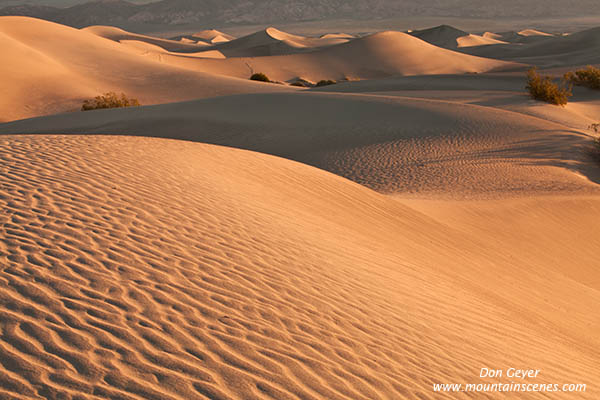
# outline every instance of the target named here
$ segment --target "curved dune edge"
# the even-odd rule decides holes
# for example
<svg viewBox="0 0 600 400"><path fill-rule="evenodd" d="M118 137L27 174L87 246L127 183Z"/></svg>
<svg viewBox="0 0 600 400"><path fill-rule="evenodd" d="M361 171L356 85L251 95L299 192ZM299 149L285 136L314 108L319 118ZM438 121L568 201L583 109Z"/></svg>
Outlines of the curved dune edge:
<svg viewBox="0 0 600 400"><path fill-rule="evenodd" d="M54 397L183 399L224 398L440 398L430 389L433 382L481 382L476 376L481 367L525 366L543 370L539 382L597 382L600 373L597 361L598 337L598 292L519 253L508 253L484 238L445 225L390 199L333 175L283 159L237 150L173 140L102 136L2 136L0 141L2 225L0 289L0 366L3 370L1 391L16 398ZM595 398L592 390L578 398ZM549 398L533 393L531 398Z"/></svg>
<svg viewBox="0 0 600 400"><path fill-rule="evenodd" d="M304 92L294 93L241 95L131 109L121 109L67 114L14 122L0 126L0 133L95 133L166 137L247 149L288 158L321 168L383 193L438 198L494 198L523 197L542 194L595 194L599 192L600 175L596 164L584 150L591 147L592 137L567 125L545 121L541 118L505 110L453 102L403 97L333 93ZM577 119L564 111L567 123ZM551 105L547 113L555 112Z"/></svg>

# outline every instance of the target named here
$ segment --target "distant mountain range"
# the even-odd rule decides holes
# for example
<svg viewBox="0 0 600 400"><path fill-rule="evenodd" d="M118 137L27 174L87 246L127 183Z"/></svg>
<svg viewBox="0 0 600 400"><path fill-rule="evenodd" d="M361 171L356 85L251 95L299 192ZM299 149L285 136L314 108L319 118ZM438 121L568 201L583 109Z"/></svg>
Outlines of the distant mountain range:
<svg viewBox="0 0 600 400"><path fill-rule="evenodd" d="M378 19L394 17L420 16L497 18L504 17L536 18L549 17L586 16L595 11L598 5L598 0L428 0L411 1L393 0L245 0L165 0L144 4L140 4L119 0L103 0L74 5L66 8L45 5L39 0L35 4L10 6L0 9L0 15L21 15L35 17L52 21L75 27L82 27L99 24L126 27L131 24L157 24L166 25L197 24L210 25L255 24L348 18L357 19ZM0 0L0 5L12 3L16 0Z"/></svg>

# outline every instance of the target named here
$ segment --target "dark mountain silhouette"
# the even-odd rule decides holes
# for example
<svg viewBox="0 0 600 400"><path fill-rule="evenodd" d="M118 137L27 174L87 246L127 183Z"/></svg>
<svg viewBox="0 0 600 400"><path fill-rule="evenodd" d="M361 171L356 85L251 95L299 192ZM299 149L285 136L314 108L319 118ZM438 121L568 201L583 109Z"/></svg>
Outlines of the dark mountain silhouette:
<svg viewBox="0 0 600 400"><path fill-rule="evenodd" d="M597 0L505 0L500 2L493 0L422 0L418 1L386 0L232 0L225 1L215 0L165 0L144 4L136 4L121 0L103 0L80 4L65 8L44 5L38 0L36 4L11 6L0 9L0 15L25 15L57 22L76 27L81 27L98 24L113 25L125 27L129 24L160 24L164 25L197 24L214 25L267 23L335 19L343 18L364 19L374 19L413 16L468 17L490 18L507 17L521 17L535 18L548 17L589 16L590 10L597 9Z"/></svg>

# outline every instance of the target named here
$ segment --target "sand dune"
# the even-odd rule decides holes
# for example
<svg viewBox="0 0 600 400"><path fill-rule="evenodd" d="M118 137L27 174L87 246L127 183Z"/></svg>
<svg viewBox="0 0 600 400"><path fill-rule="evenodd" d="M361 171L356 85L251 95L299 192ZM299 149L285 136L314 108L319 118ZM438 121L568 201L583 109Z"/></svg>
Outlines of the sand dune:
<svg viewBox="0 0 600 400"><path fill-rule="evenodd" d="M342 33L327 33L329 34L324 34L319 37L323 39L340 38L351 39L355 38L355 36L350 34Z"/></svg>
<svg viewBox="0 0 600 400"><path fill-rule="evenodd" d="M227 57L248 57L267 56L298 53L296 52L311 50L321 47L325 47L347 42L350 38L342 37L330 37L312 38L295 35L284 32L272 27L262 30L238 39L227 41L223 43L218 43L217 49L223 52Z"/></svg>
<svg viewBox="0 0 600 400"><path fill-rule="evenodd" d="M533 36L544 36L551 37L555 35L552 35L552 34L533 29L526 29L518 32L519 35L528 37Z"/></svg>
<svg viewBox="0 0 600 400"><path fill-rule="evenodd" d="M123 45L87 32L44 21L23 17L0 17L0 33L3 45L3 61L0 70L4 79L3 93L0 97L0 121L10 120L79 109L83 100L110 91L125 92L130 96L137 97L144 104L160 103L236 93L284 90L281 86L267 85L204 73L178 67L176 57L167 57L172 63L162 62L160 53L151 54L147 57L140 56L139 46ZM197 58L203 54L189 54L182 58ZM154 49L151 44L143 43L147 50Z"/></svg>
<svg viewBox="0 0 600 400"><path fill-rule="evenodd" d="M493 36L489 33L482 36L466 32L448 25L443 25L422 30L409 31L410 34L436 46L448 49L455 49L463 47L469 47L496 44L501 44L505 43L498 37Z"/></svg>
<svg viewBox="0 0 600 400"><path fill-rule="evenodd" d="M107 39L119 42L125 40L131 41L134 40L156 45L168 51L177 52L196 52L204 50L208 44L203 42L198 42L192 43L166 39L159 38L128 32L118 28L109 26L90 26L92 27L83 28L82 30Z"/></svg>
<svg viewBox="0 0 600 400"><path fill-rule="evenodd" d="M220 31L212 29L213 30L205 30L195 33L190 36L197 38L209 43L220 43L230 41L236 38Z"/></svg>
<svg viewBox="0 0 600 400"><path fill-rule="evenodd" d="M509 33L501 37L503 41L520 43L522 45L503 45L474 48L463 48L461 51L478 56L529 63L546 68L569 67L600 63L600 58L598 51L600 44L599 36L600 28L594 28L568 35L558 36L536 34L530 30L524 32L531 35L516 34L517 39Z"/></svg>
<svg viewBox="0 0 600 400"><path fill-rule="evenodd" d="M499 40L487 37L472 34L468 34L468 35L456 38L457 48L468 47L479 46L499 44L506 44L506 42Z"/></svg>
<svg viewBox="0 0 600 400"><path fill-rule="evenodd" d="M594 163L582 149L591 146L591 136L584 131L575 131L567 125L544 121L537 117L511 111L447 101L376 95L292 93L286 94L242 95L136 109L68 114L17 122L0 126L0 133L82 133L126 134L175 138L236 147L272 154L306 163L332 172L384 193L457 198L469 197L528 196L532 187L535 193L597 193L600 178ZM296 118L300 110L310 114L310 118ZM556 108L547 104L550 114Z"/></svg>
<svg viewBox="0 0 600 400"><path fill-rule="evenodd" d="M241 78L248 77L254 72L264 72L272 79L280 81L290 81L300 78L315 82L324 79L343 80L370 79L398 75L449 74L480 72L507 69L524 69L522 65L469 56L437 47L404 33L389 31L355 39L349 42L311 51L306 53L281 56L250 57L246 58L235 57L224 60L187 60L187 67L191 69L212 72L218 71L223 74ZM226 56L230 55L224 47L218 47ZM233 41L226 44L233 44L237 41Z"/></svg>
<svg viewBox="0 0 600 400"><path fill-rule="evenodd" d="M517 44L533 43L534 42L542 41L549 38L555 37L554 35L532 29L526 29L518 32L511 31L496 33L487 32L483 34L483 38L484 37L490 38L506 42Z"/></svg>
<svg viewBox="0 0 600 400"><path fill-rule="evenodd" d="M3 370L1 392L15 398L76 397L181 399L220 398L310 398L314 399L439 398L431 389L434 382L486 382L476 377L481 366L531 365L543 371L539 383L596 382L600 374L597 361L599 292L588 285L591 276L564 275L570 265L539 264L524 252L506 253L485 228L468 226L472 216L452 228L445 223L451 216L430 218L408 206L330 174L289 161L249 152L191 143L146 138L75 136L4 136L0 148L2 162L2 243L0 364ZM558 202L545 213L550 201L529 200L538 216L576 216L578 208ZM572 398L563 393L532 393L531 398ZM580 243L596 254L599 249L584 237ZM596 394L591 390L576 397L591 400Z"/></svg>

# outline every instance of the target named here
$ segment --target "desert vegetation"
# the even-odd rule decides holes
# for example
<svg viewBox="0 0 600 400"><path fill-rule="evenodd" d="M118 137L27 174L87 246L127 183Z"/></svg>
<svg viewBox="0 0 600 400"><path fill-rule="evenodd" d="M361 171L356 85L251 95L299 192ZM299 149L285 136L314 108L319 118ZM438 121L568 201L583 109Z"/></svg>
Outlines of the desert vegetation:
<svg viewBox="0 0 600 400"><path fill-rule="evenodd" d="M271 82L271 80L263 73L253 73L255 74L251 75L250 80L258 81L263 82Z"/></svg>
<svg viewBox="0 0 600 400"><path fill-rule="evenodd" d="M600 69L589 65L586 69L581 69L574 71L569 72L564 75L564 79L576 86L583 86L592 89L600 90Z"/></svg>
<svg viewBox="0 0 600 400"><path fill-rule="evenodd" d="M134 98L129 98L122 92L120 96L113 92L108 92L103 95L97 96L93 99L84 101L81 110L86 111L99 109L118 108L137 106L141 106L138 100Z"/></svg>
<svg viewBox="0 0 600 400"><path fill-rule="evenodd" d="M544 101L551 104L563 106L567 104L568 100L572 95L571 86L564 80L560 85L554 82L554 78L550 76L543 76L538 73L537 68L534 67L529 70L527 76L527 83L526 88L533 99Z"/></svg>
<svg viewBox="0 0 600 400"><path fill-rule="evenodd" d="M333 80L320 80L320 81L316 83L316 87L318 87L330 85L336 84L337 82Z"/></svg>

